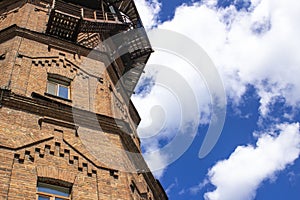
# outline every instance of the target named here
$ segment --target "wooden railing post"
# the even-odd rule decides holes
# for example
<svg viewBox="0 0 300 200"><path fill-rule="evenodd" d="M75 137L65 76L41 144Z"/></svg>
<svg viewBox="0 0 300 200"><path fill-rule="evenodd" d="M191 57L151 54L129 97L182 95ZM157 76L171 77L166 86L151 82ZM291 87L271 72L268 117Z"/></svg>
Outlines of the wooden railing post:
<svg viewBox="0 0 300 200"><path fill-rule="evenodd" d="M52 9L54 9L56 1L57 0L53 0L52 3Z"/></svg>

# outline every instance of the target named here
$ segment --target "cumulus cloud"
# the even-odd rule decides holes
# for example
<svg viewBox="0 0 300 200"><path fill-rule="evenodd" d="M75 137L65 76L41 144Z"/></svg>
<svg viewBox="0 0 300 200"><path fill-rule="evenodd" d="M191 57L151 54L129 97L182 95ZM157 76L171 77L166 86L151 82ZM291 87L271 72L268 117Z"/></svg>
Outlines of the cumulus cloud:
<svg viewBox="0 0 300 200"><path fill-rule="evenodd" d="M300 101L300 96L298 95L300 91L300 83L297 79L300 69L300 59L297 53L300 49L299 45L300 39L298 36L300 33L299 23L300 13L297 11L300 7L300 3L290 0L286 1L274 0L263 0L259 1L251 1L252 4L248 10L238 10L233 5L225 8L216 8L214 1L208 1L208 3L195 3L193 6L183 5L177 8L174 18L172 20L162 23L157 27L173 30L185 34L202 46L208 53L215 63L222 75L228 96L234 101L238 103L240 99L245 92L248 84L254 85L258 91L261 105L260 109L261 115L267 116L269 109L269 105L279 96L285 97L287 105L298 106Z"/></svg>
<svg viewBox="0 0 300 200"><path fill-rule="evenodd" d="M205 193L204 197L208 200L247 200L254 199L256 192L256 190L263 181L268 180L272 180L276 174L276 173L285 169L287 165L293 164L294 160L299 157L300 149L300 137L299 126L298 122L293 124L282 124L278 125L268 132L260 135L255 146L251 145L237 147L227 160L220 161L209 170L208 177L209 182L217 188L214 191Z"/></svg>
<svg viewBox="0 0 300 200"><path fill-rule="evenodd" d="M145 153L144 157L149 167L152 171L154 176L158 179L162 178L165 172L166 168L162 168L161 166L166 166L168 165L167 160L168 162L168 155L164 154L161 153L156 151L158 147L152 144L151 146L155 148L153 149L149 146L145 145L147 150L147 153ZM153 153L154 152L156 153Z"/></svg>
<svg viewBox="0 0 300 200"><path fill-rule="evenodd" d="M259 111L261 118L260 123L263 124L264 118L268 118L278 100L284 102L283 106L300 107L300 82L298 77L300 73L300 58L298 54L300 50L300 26L299 22L300 14L300 2L292 0L259 0L235 1L235 4L246 4L248 9L237 9L234 5L218 9L216 0L208 0L187 5L183 4L177 8L173 19L162 23L158 20L157 15L163 5L156 1L136 0L137 5L143 20L147 27L167 29L181 33L189 37L202 47L212 59L222 77L228 97L233 104L239 104L249 85L254 87L258 95L260 104ZM137 94L133 99L141 115L142 119L139 131L145 137L151 136L153 140L143 141L144 150L150 149L147 144L156 144L156 149L162 148L162 143L170 141L178 131L174 131L178 126L181 105L188 106L188 101L178 102L172 93L168 90L164 90L157 84L157 77L161 72L157 66L155 73L150 73L152 65L147 65L145 78L140 80L156 80L142 95ZM199 119L199 123L209 123L210 115L210 98L206 87L200 77L193 77L193 70L187 70L186 63L174 59L173 55L166 55L156 50L148 62L167 66L181 75L187 82L197 99ZM298 109L292 109L284 116L294 117L292 112ZM154 127L156 137L152 137L150 127ZM152 108L158 112L157 116L151 112ZM156 109L158 104L164 110ZM191 120L184 120L187 124ZM164 77L170 77L167 73ZM193 119L192 116L186 119ZM165 157L168 155L160 155Z"/></svg>
<svg viewBox="0 0 300 200"><path fill-rule="evenodd" d="M151 68L146 69L146 74L139 84L137 88L138 93L133 96L132 100L139 110L142 120L138 128L139 136L141 140L145 158L151 170L159 170L157 177L161 177L165 168L172 162L182 155L192 142L197 130L199 123L206 123L209 117L202 113L209 113L205 110L200 110L198 102L199 95L206 91L203 81L198 84L191 85L187 82L188 78L183 76L184 72L177 71L167 66L171 63L177 64L179 62L182 66L187 67L183 71L189 69L189 65L175 56L168 64L153 65ZM150 80L155 80L155 84L151 86L151 90L144 85ZM193 89L197 89L196 85L202 88L202 92L196 93ZM202 109L209 109L208 104L203 104ZM204 99L210 100L206 93ZM162 52L160 56L165 55ZM152 63L151 58L149 63Z"/></svg>
<svg viewBox="0 0 300 200"><path fill-rule="evenodd" d="M135 0L135 3L140 14L142 19L143 24L146 29L149 29L158 24L159 21L158 16L159 11L160 13L161 7L161 3L156 0L147 0L149 1L143 0Z"/></svg>

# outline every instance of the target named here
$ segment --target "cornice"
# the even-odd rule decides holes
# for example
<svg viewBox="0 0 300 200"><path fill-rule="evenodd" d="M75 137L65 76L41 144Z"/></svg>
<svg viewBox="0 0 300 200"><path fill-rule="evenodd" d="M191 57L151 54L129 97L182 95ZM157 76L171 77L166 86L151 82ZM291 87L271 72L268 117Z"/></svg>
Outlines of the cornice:
<svg viewBox="0 0 300 200"><path fill-rule="evenodd" d="M142 173L147 183L152 191L157 191L155 195L157 199L165 199L166 194L158 181L154 178L147 165L138 148L135 144L130 134L132 132L128 123L122 120L94 113L76 108L59 102L35 93L32 94L32 98L12 93L10 90L0 89L0 105L6 107L27 112L41 116L39 123L45 122L68 128L72 128L76 129L77 125L93 129L98 130L99 124L104 132L120 135L126 149L124 149L130 153L127 154L129 158L135 166L138 173ZM75 124L73 118L75 112L76 117L81 119L78 124ZM90 123L96 120L90 118L92 116L96 116L98 121L95 123ZM128 132L123 131L127 128Z"/></svg>
<svg viewBox="0 0 300 200"><path fill-rule="evenodd" d="M0 103L3 106L31 113L43 117L47 117L55 119L64 121L68 123L72 123L81 126L95 130L99 130L99 124L104 132L119 134L122 132L127 131L126 135L131 134L132 131L128 123L122 120L99 114L77 108L70 106L46 97L42 95L36 93L32 93L32 98L16 94L11 92L7 90L0 89L2 99ZM76 122L74 123L74 117L76 117Z"/></svg>

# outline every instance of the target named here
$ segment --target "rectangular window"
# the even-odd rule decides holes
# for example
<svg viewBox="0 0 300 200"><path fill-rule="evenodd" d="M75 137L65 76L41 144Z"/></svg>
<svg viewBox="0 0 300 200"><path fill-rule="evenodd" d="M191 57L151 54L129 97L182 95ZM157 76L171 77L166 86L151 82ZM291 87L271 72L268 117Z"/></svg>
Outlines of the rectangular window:
<svg viewBox="0 0 300 200"><path fill-rule="evenodd" d="M72 190L68 187L61 186L49 184L48 183L38 182L37 187L37 200L70 200L70 190Z"/></svg>
<svg viewBox="0 0 300 200"><path fill-rule="evenodd" d="M64 99L70 99L70 81L69 79L64 77L60 77L59 75L53 75L49 74L48 76L47 87L47 93Z"/></svg>

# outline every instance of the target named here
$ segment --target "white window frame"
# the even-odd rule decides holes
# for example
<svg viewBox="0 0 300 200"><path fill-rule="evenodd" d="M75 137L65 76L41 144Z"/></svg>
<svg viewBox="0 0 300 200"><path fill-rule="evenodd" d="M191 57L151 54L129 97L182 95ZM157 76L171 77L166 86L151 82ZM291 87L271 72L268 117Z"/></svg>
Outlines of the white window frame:
<svg viewBox="0 0 300 200"><path fill-rule="evenodd" d="M46 93L60 98L70 100L71 98L71 91L70 93L71 86L70 88L71 83L71 79L64 77L61 76L56 74L48 74L47 84ZM68 91L67 98L59 95L60 93L60 87L68 88L67 89ZM51 84L55 86L55 90L53 95L53 93L49 91L49 84Z"/></svg>

